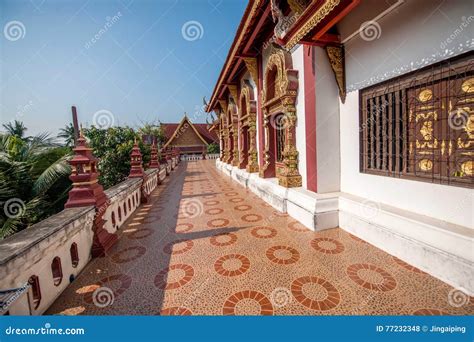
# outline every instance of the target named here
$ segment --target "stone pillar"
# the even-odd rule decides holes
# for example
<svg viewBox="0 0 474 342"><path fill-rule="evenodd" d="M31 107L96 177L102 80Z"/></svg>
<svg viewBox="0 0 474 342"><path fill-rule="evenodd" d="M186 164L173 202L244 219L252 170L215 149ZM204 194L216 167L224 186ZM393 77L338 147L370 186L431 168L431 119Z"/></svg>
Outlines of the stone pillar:
<svg viewBox="0 0 474 342"><path fill-rule="evenodd" d="M131 166L130 173L128 178L142 178L141 193L141 203L148 203L149 197L145 189L145 185L147 180L147 176L144 171L142 163L142 155L140 149L136 140L135 142L130 155L131 157Z"/></svg>
<svg viewBox="0 0 474 342"><path fill-rule="evenodd" d="M136 139L130 155L131 157L131 166L130 173L128 177L129 178L143 178L144 176L144 172L142 164L142 155L137 143Z"/></svg>
<svg viewBox="0 0 474 342"><path fill-rule="evenodd" d="M151 158L149 167L151 168L158 169L160 168L160 165L158 159L158 153L156 145L154 141L153 142L151 149Z"/></svg>
<svg viewBox="0 0 474 342"><path fill-rule="evenodd" d="M298 187L302 186L302 178L298 170L298 152L295 145L295 138L294 133L296 125L296 111L288 111L286 115L287 118L285 147L283 153L283 162L285 165L283 172L278 176L279 184L287 188L292 187Z"/></svg>
<svg viewBox="0 0 474 342"><path fill-rule="evenodd" d="M96 213L94 217L93 228L94 235L91 253L93 257L103 256L108 249L117 241L117 235L108 232L104 227L105 221L103 217L109 204L108 200L102 186L98 182L97 160L92 153L92 149L88 147L85 139L81 131L75 147L73 150L74 156L69 162L72 168L72 172L69 178L73 182L73 186L69 193L69 197L64 208L94 206Z"/></svg>
<svg viewBox="0 0 474 342"><path fill-rule="evenodd" d="M259 170L256 142L256 123L255 118L249 118L249 122L248 129L250 140L249 144L248 159L246 170L248 173L258 172Z"/></svg>
<svg viewBox="0 0 474 342"><path fill-rule="evenodd" d="M237 166L238 168L239 162L239 154L238 137L239 133L235 126L234 128L233 126L233 147L232 164L233 166Z"/></svg>

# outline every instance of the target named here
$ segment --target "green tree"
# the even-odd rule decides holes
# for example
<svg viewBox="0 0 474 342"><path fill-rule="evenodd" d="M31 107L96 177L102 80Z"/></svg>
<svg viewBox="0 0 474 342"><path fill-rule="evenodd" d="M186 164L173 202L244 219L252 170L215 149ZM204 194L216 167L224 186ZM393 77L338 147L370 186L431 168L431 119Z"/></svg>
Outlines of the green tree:
<svg viewBox="0 0 474 342"><path fill-rule="evenodd" d="M59 133L58 134L58 138L60 138L64 140L65 145L69 147L73 147L75 143L75 131L74 127L72 123L68 123L64 128L61 128Z"/></svg>
<svg viewBox="0 0 474 342"><path fill-rule="evenodd" d="M58 145L46 134L21 139L21 131L16 134L0 134L0 206L4 209L0 211L0 238L4 238L33 224L38 222L63 209L71 183L68 177L71 171L68 162L70 156L70 149Z"/></svg>
<svg viewBox="0 0 474 342"><path fill-rule="evenodd" d="M207 146L207 153L210 154L214 154L219 153L219 145L216 143L212 143Z"/></svg>
<svg viewBox="0 0 474 342"><path fill-rule="evenodd" d="M6 123L8 124L3 124L3 126L9 135L16 136L20 138L24 138L25 133L27 129L24 125L22 121L14 120L12 124L12 122Z"/></svg>
<svg viewBox="0 0 474 342"><path fill-rule="evenodd" d="M164 134L164 130L162 126L160 125L156 125L149 123L144 123L142 127L140 129L139 127L139 132L142 136L153 137L156 139L157 144L161 144L160 145L164 143L166 139Z"/></svg>
<svg viewBox="0 0 474 342"><path fill-rule="evenodd" d="M137 139L143 158L144 165L149 163L151 150L150 146L143 144L138 133L129 127L112 127L108 129L100 129L93 126L91 128L85 129L84 133L88 141L89 145L93 150L93 155L99 159L98 168L100 173L99 180L100 184L107 188L117 184L126 179L130 171L130 155L135 139Z"/></svg>

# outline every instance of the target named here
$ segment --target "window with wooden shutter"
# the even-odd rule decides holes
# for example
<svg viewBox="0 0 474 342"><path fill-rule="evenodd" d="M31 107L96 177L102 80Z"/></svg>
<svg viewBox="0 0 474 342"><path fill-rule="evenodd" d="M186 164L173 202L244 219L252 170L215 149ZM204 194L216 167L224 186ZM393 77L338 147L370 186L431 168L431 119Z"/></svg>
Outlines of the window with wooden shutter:
<svg viewBox="0 0 474 342"><path fill-rule="evenodd" d="M364 89L360 91L360 164L361 172L386 176L410 179L457 186L474 187L474 54L471 52L462 56L445 61L413 73Z"/></svg>

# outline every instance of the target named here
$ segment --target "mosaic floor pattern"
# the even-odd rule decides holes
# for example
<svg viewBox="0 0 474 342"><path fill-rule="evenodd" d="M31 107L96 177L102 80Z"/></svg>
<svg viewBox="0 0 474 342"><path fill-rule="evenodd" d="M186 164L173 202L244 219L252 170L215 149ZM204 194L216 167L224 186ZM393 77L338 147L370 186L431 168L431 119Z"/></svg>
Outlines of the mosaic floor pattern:
<svg viewBox="0 0 474 342"><path fill-rule="evenodd" d="M93 259L50 308L46 314L129 315L387 315L474 314L474 300L453 301L456 294L452 287L338 228L319 232L312 232L287 215L278 212L255 195L216 170L214 161L180 163L169 178L153 192L150 203L140 206L119 231L119 241L105 257Z"/></svg>

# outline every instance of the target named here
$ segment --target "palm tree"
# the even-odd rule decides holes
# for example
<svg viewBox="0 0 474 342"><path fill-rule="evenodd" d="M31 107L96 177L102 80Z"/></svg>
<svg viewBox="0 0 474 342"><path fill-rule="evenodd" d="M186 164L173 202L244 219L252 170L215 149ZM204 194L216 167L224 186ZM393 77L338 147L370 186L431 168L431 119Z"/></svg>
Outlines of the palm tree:
<svg viewBox="0 0 474 342"><path fill-rule="evenodd" d="M3 124L3 126L9 135L16 136L20 138L24 138L24 134L27 129L23 123L23 122L16 120L14 120L12 124L12 122L6 123L8 124Z"/></svg>
<svg viewBox="0 0 474 342"><path fill-rule="evenodd" d="M67 161L70 159L70 148L60 147L46 134L39 135L28 139L21 139L18 135L0 134L0 207L4 210L0 210L0 239L4 238L37 222L61 210L66 199L71 184L68 178L71 170Z"/></svg>
<svg viewBox="0 0 474 342"><path fill-rule="evenodd" d="M72 123L68 123L65 127L60 129L60 133L58 134L58 138L64 139L65 145L69 147L70 147L74 146L75 142L75 131L74 127Z"/></svg>

